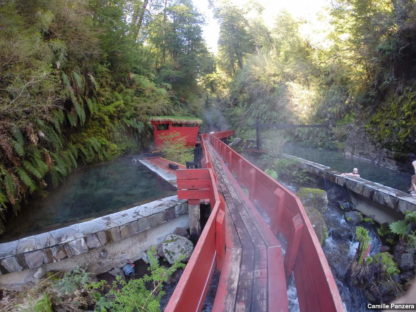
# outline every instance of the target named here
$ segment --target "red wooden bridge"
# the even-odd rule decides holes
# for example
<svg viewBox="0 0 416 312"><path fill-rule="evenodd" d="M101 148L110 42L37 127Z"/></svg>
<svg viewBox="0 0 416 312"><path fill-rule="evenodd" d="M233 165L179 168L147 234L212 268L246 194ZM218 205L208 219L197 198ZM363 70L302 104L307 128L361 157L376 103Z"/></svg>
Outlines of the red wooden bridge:
<svg viewBox="0 0 416 312"><path fill-rule="evenodd" d="M210 201L211 213L193 253L165 310L169 312L199 311L203 308L207 292L211 286L211 279L216 269L220 275L212 311L288 311L287 283L289 278L293 273L297 293L300 311L343 311L343 305L333 276L318 239L299 199L292 193L220 140L233 134L232 130L202 135L203 161L203 169L177 170L178 198L189 200L189 204L198 204L202 201Z"/></svg>

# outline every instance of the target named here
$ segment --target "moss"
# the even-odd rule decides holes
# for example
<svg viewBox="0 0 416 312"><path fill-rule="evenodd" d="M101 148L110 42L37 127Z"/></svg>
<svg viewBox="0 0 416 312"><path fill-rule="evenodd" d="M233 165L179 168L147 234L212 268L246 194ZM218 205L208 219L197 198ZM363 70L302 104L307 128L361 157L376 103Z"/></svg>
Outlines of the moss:
<svg viewBox="0 0 416 312"><path fill-rule="evenodd" d="M321 212L325 212L327 208L328 201L327 196L325 191L320 189L314 188L300 188L297 194L300 199L304 205L304 206L308 206L321 211Z"/></svg>
<svg viewBox="0 0 416 312"><path fill-rule="evenodd" d="M154 116L149 118L152 121L168 121L184 123L190 124L194 123L199 125L202 124L202 120L198 118L194 117L184 116Z"/></svg>
<svg viewBox="0 0 416 312"><path fill-rule="evenodd" d="M385 272L386 273L390 276L395 274L399 274L400 272L395 261L394 261L393 257L390 253L386 252L382 252L377 254L373 257L377 263L381 263Z"/></svg>
<svg viewBox="0 0 416 312"><path fill-rule="evenodd" d="M328 236L328 230L326 222L322 214L318 209L314 209L309 207L306 207L306 211L309 218L313 226L315 232L321 244L322 246Z"/></svg>

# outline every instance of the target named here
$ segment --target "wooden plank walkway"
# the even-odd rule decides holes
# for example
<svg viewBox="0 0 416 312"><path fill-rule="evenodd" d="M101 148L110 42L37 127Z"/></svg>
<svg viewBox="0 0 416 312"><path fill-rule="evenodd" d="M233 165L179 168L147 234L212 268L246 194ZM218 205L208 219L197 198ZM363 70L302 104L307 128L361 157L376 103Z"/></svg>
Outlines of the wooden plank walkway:
<svg viewBox="0 0 416 312"><path fill-rule="evenodd" d="M236 251L235 259L232 265L234 274L228 276L227 287L227 295L225 301L224 311L287 311L288 306L284 270L284 262L280 244L263 220L254 207L249 205L249 201L222 159L206 141L218 181L219 190L225 198L227 208L226 213L226 227L231 234L232 244ZM280 274L280 278L276 276L273 272ZM278 286L276 281L280 282Z"/></svg>

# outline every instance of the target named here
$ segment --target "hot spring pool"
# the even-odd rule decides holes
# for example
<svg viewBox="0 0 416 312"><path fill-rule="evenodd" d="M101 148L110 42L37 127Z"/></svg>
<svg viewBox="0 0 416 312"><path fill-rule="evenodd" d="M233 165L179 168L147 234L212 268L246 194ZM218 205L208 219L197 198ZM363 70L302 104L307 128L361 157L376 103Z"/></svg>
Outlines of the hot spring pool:
<svg viewBox="0 0 416 312"><path fill-rule="evenodd" d="M6 225L6 231L0 237L0 242L10 241L22 237L40 233L89 219L98 217L144 203L175 194L175 188L138 162L132 157L123 157L116 160L78 169L68 177L64 183L56 189L52 190L42 197L38 196L24 205L18 215L10 218Z"/></svg>

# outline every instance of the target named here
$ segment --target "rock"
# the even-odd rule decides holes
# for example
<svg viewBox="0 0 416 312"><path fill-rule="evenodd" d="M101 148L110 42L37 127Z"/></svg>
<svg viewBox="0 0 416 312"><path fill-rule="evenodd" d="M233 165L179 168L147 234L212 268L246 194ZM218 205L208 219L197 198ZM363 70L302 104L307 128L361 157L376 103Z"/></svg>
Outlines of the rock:
<svg viewBox="0 0 416 312"><path fill-rule="evenodd" d="M315 188L300 188L297 194L305 207L308 207L319 210L323 214L327 209L328 202L327 193L323 190Z"/></svg>
<svg viewBox="0 0 416 312"><path fill-rule="evenodd" d="M84 238L80 238L66 244L65 247L66 250L68 255L72 256L76 256L87 252L88 251L88 247L86 243Z"/></svg>
<svg viewBox="0 0 416 312"><path fill-rule="evenodd" d="M161 247L161 245L157 246L159 247L153 246L152 246L147 250L142 253L142 259L145 263L149 264L150 263L148 253L150 251L153 249L156 251L153 253L156 258L163 257L164 257L163 251L161 252L160 253Z"/></svg>
<svg viewBox="0 0 416 312"><path fill-rule="evenodd" d="M363 217L361 213L356 211L349 211L347 212L346 212L344 216L345 216L345 220L350 223L354 225L356 225L362 222L363 221Z"/></svg>
<svg viewBox="0 0 416 312"><path fill-rule="evenodd" d="M348 241L341 241L336 243L329 243L325 245L324 250L325 248L325 253L328 259L332 269L335 275L339 280L344 281L350 268L353 258L348 256L350 247Z"/></svg>
<svg viewBox="0 0 416 312"><path fill-rule="evenodd" d="M184 237L174 234L169 234L161 244L162 248L163 254L166 260L171 264L175 263L181 256L185 256L183 260L188 260L191 255L193 250L193 246L192 242L188 239Z"/></svg>
<svg viewBox="0 0 416 312"><path fill-rule="evenodd" d="M303 204L317 236L323 246L325 240L328 236L328 230L326 222L322 213L326 211L328 202L327 197L325 191L319 189L309 188L301 188L297 194L300 198Z"/></svg>
<svg viewBox="0 0 416 312"><path fill-rule="evenodd" d="M5 243L1 243L0 246L0 258L8 257L10 256L14 256L16 253L17 246L19 241L17 240L14 241Z"/></svg>
<svg viewBox="0 0 416 312"><path fill-rule="evenodd" d="M24 254L25 261L27 265L30 269L37 268L41 266L45 263L46 257L44 251L38 250L40 251L36 251Z"/></svg>
<svg viewBox="0 0 416 312"><path fill-rule="evenodd" d="M34 276L34 278L38 280L42 278L45 274L46 272L44 268L42 267L41 267L37 270L36 271L33 276Z"/></svg>
<svg viewBox="0 0 416 312"><path fill-rule="evenodd" d="M62 245L58 245L58 246L51 247L50 249L53 260L53 262L56 262L66 258L67 256L65 249Z"/></svg>
<svg viewBox="0 0 416 312"><path fill-rule="evenodd" d="M414 254L412 253L403 253L400 258L399 265L400 269L404 271L408 271L413 269L415 265L414 264Z"/></svg>
<svg viewBox="0 0 416 312"><path fill-rule="evenodd" d="M347 201L339 201L337 202L340 209L344 211L351 211L353 208L351 203Z"/></svg>
<svg viewBox="0 0 416 312"><path fill-rule="evenodd" d="M17 258L13 256L14 257L9 257L2 260L1 259L1 264L3 268L4 268L9 272L16 272L21 271L23 270L22 266L18 263Z"/></svg>
<svg viewBox="0 0 416 312"><path fill-rule="evenodd" d="M330 202L343 202L347 201L348 197L348 193L346 189L334 184L326 191L327 193L327 197Z"/></svg>
<svg viewBox="0 0 416 312"><path fill-rule="evenodd" d="M399 276L402 283L404 284L408 282L413 280L414 276L415 275L413 271L408 271L401 273Z"/></svg>
<svg viewBox="0 0 416 312"><path fill-rule="evenodd" d="M173 234L174 234L188 238L189 236L188 232L186 228L178 227L174 230Z"/></svg>
<svg viewBox="0 0 416 312"><path fill-rule="evenodd" d="M337 224L337 226L330 230L330 236L337 240L347 241L352 239L354 235L349 226L345 224ZM328 226L331 228L331 225Z"/></svg>
<svg viewBox="0 0 416 312"><path fill-rule="evenodd" d="M96 248L101 247L101 243L96 234L89 234L84 238L86 239L86 243L89 249L90 248Z"/></svg>

